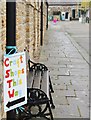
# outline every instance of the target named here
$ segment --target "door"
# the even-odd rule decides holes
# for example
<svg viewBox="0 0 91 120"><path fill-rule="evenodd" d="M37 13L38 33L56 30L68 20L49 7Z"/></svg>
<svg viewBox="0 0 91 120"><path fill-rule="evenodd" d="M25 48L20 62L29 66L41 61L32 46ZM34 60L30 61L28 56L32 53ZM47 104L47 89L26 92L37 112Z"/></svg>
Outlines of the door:
<svg viewBox="0 0 91 120"><path fill-rule="evenodd" d="M65 15L65 19L68 19L68 12L66 12Z"/></svg>
<svg viewBox="0 0 91 120"><path fill-rule="evenodd" d="M72 17L75 18L75 9L73 9L72 12Z"/></svg>

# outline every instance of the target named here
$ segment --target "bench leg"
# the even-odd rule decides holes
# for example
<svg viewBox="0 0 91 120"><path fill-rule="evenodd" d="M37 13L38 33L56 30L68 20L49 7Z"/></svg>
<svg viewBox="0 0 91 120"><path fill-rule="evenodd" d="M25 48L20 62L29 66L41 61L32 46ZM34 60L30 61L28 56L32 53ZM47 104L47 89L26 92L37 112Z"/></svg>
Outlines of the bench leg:
<svg viewBox="0 0 91 120"><path fill-rule="evenodd" d="M52 96L50 90L49 92L50 100L51 108L54 109L55 109L55 106L53 102Z"/></svg>
<svg viewBox="0 0 91 120"><path fill-rule="evenodd" d="M53 86L52 85L50 76L49 75L49 79L50 89L52 93L54 93Z"/></svg>
<svg viewBox="0 0 91 120"><path fill-rule="evenodd" d="M48 106L50 114L51 120L55 120L53 118L53 116L50 105L48 102Z"/></svg>

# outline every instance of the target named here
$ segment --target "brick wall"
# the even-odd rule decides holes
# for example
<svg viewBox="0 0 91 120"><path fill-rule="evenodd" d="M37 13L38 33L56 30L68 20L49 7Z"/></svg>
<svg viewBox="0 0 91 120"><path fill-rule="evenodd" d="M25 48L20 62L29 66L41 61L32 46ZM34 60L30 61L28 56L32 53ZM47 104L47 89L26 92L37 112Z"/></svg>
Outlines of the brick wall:
<svg viewBox="0 0 91 120"><path fill-rule="evenodd" d="M3 105L3 68L2 61L5 48L6 40L6 5L4 1L1 5L0 3L0 119L1 120L1 119L4 115L4 111L3 113L4 110Z"/></svg>
<svg viewBox="0 0 91 120"><path fill-rule="evenodd" d="M24 2L17 2L16 7L16 43L18 51L19 52L24 50L25 47L29 52L31 59L34 60L34 59L39 57L40 53L40 34L41 34L40 30L41 14L40 7L41 3L35 2L29 2L32 0L28 0L28 2L27 2L24 0L22 1ZM3 66L2 61L5 50L6 42L6 5L6 0L4 0L5 2L2 2L0 5L0 119L4 117L2 116L5 116L3 106ZM44 21L43 28L45 34L46 26L46 6L45 2L43 6L44 9L43 18Z"/></svg>
<svg viewBox="0 0 91 120"><path fill-rule="evenodd" d="M28 31L26 19L26 3L24 2L21 3L17 2L16 7L16 43L18 50L19 51L23 51L26 45L26 31Z"/></svg>
<svg viewBox="0 0 91 120"><path fill-rule="evenodd" d="M43 9L43 20L44 22L43 23L44 29L42 30L45 32L43 32L45 36L46 26L47 16L46 18L47 14L47 7L45 3L44 2Z"/></svg>

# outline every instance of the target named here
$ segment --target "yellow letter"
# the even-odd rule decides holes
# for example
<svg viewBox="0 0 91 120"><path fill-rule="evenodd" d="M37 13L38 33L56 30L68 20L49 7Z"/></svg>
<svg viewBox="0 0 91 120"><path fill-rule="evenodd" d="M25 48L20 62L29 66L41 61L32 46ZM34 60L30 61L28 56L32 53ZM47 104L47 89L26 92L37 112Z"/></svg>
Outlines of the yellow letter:
<svg viewBox="0 0 91 120"><path fill-rule="evenodd" d="M22 79L19 80L19 85L23 84L22 83Z"/></svg>
<svg viewBox="0 0 91 120"><path fill-rule="evenodd" d="M18 77L20 77L21 71L22 70L18 70Z"/></svg>
<svg viewBox="0 0 91 120"><path fill-rule="evenodd" d="M18 67L20 66L19 63L19 59L17 59L17 63Z"/></svg>

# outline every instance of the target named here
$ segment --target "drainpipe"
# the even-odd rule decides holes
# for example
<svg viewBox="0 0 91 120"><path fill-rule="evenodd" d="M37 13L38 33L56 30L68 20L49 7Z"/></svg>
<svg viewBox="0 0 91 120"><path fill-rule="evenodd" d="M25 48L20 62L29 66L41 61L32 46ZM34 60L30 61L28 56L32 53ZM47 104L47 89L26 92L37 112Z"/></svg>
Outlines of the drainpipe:
<svg viewBox="0 0 91 120"><path fill-rule="evenodd" d="M17 1L13 0L13 2L10 2L10 0L6 0L6 54L7 54L11 51L12 47L12 46L16 46L16 2ZM7 113L7 120L15 120L15 111L13 110L9 111ZM10 54L12 54L16 51L14 49Z"/></svg>
<svg viewBox="0 0 91 120"><path fill-rule="evenodd" d="M16 2L7 2L10 0L7 0L6 7L6 46L16 46ZM8 53L10 50L11 49L6 49L6 53ZM14 50L12 53L13 55ZM16 0L12 0L14 1Z"/></svg>
<svg viewBox="0 0 91 120"><path fill-rule="evenodd" d="M43 1L41 0L41 37L40 44L42 47L43 43Z"/></svg>
<svg viewBox="0 0 91 120"><path fill-rule="evenodd" d="M48 28L48 2L46 2L47 8L47 20L46 27L46 31Z"/></svg>

